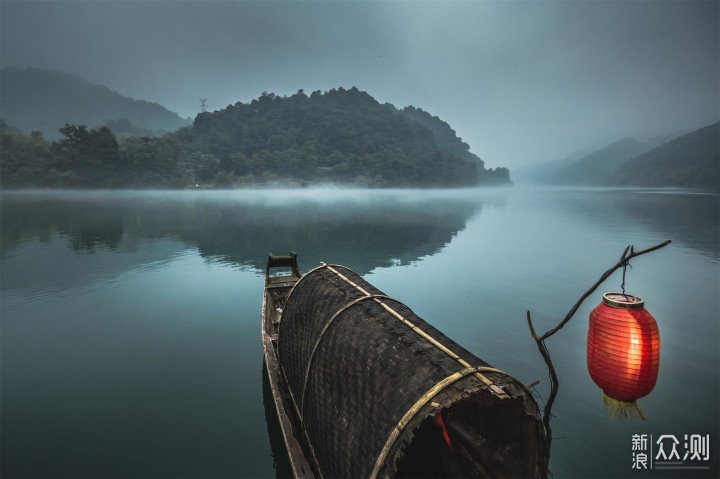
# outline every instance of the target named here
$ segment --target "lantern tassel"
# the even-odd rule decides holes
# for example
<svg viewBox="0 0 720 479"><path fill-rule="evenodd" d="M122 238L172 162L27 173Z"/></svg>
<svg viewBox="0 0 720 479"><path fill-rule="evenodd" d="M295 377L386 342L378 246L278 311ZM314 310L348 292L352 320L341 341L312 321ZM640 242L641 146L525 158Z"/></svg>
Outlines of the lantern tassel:
<svg viewBox="0 0 720 479"><path fill-rule="evenodd" d="M609 417L613 419L631 419L646 420L646 417L636 401L622 401L609 397L603 392L602 396L603 402Z"/></svg>

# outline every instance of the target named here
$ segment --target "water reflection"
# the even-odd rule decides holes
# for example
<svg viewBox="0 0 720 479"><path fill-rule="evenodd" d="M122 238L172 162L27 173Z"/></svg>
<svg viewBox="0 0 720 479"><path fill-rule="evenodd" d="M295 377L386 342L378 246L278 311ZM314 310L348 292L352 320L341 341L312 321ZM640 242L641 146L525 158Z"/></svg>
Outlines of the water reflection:
<svg viewBox="0 0 720 479"><path fill-rule="evenodd" d="M657 232L662 236L666 236L711 258L717 260L719 251L720 239L720 231L717 224L720 217L720 202L717 195L685 194L665 194L661 192L638 192L637 194L620 196L615 202L616 208L635 220L646 222L649 227Z"/></svg>
<svg viewBox="0 0 720 479"><path fill-rule="evenodd" d="M719 253L720 233L718 222L720 215L720 200L716 194L704 194L692 191L653 189L572 188L549 188L542 191L534 190L530 193L536 201L539 196L553 208L565 209L575 215L589 219L612 233L613 228L618 232L628 231L628 224L632 223L632 228L639 226L661 239L672 239L675 244L691 248L708 257L717 261Z"/></svg>
<svg viewBox="0 0 720 479"><path fill-rule="evenodd" d="M200 255L208 260L248 266L262 271L267 252L300 251L304 269L325 260L346 264L363 275L376 267L410 263L440 250L460 231L464 229L469 218L480 211L479 203L460 198L436 198L405 201L367 193L363 199L336 197L329 201L313 201L308 196L277 202L272 197L199 195L195 194L117 195L99 193L95 196L69 194L65 195L3 195L0 223L2 254L9 254L21 243L33 238L48 244L55 234L67 239L67 246L77 253L90 253L100 248L113 251L131 247L140 239L176 239L198 249Z"/></svg>

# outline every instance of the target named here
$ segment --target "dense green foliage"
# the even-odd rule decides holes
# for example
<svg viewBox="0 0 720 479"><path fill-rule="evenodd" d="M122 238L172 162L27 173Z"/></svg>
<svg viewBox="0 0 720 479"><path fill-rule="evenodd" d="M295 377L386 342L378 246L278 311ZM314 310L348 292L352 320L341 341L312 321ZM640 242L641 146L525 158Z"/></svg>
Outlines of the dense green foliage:
<svg viewBox="0 0 720 479"><path fill-rule="evenodd" d="M52 163L51 145L44 138L42 132L33 131L29 137L8 127L4 122L0 122L0 186L38 186L46 183L48 177L53 175L51 163Z"/></svg>
<svg viewBox="0 0 720 479"><path fill-rule="evenodd" d="M486 169L483 161L476 155L470 152L470 146L461 140L453 129L447 123L423 110L412 106L408 106L399 111L410 120L419 123L429 129L433 134L438 147L449 153L474 162L477 166L479 170L481 183L485 185L497 185L510 184L510 171L506 168L500 167L493 169Z"/></svg>
<svg viewBox="0 0 720 479"><path fill-rule="evenodd" d="M64 138L51 143L47 141L41 132L33 131L29 137L10 128L3 122L0 125L0 185L4 187L64 187L73 188L118 187L136 185L138 178L152 177L157 171L151 167L156 161L148 161L148 169L144 163L139 165L135 145L150 145L160 140L152 138L137 139L133 138L125 140L122 150L114 133L107 126L89 130L85 125L66 125L59 130ZM171 165L165 163L166 169L157 177L162 179L158 184L164 184L165 176L174 172ZM154 156L151 148L145 148L144 154Z"/></svg>
<svg viewBox="0 0 720 479"><path fill-rule="evenodd" d="M159 135L189 125L189 121L155 103L135 100L121 95L103 86L91 83L77 76L36 68L21 69L13 68L3 68L0 72L0 100L2 120L26 133L33 131L42 131L46 137L53 140L59 138L58 129L67 124L82 124L94 127L105 125L110 126L116 134L146 134Z"/></svg>
<svg viewBox="0 0 720 479"><path fill-rule="evenodd" d="M193 128L178 132L177 137L196 160L191 166L195 168L200 182L209 181L212 174L221 175L223 179L239 178L245 181L255 178L310 181L316 180L357 183L378 186L456 186L476 184L483 173L472 160L441 148L429 129L399 113L391 104L381 105L369 95L354 88L347 90L341 88L321 94L318 90L309 96L301 91L287 98L265 93L249 103L238 103L216 113L202 113L196 117Z"/></svg>
<svg viewBox="0 0 720 479"><path fill-rule="evenodd" d="M282 184L299 185L323 182L335 182L369 186L463 186L509 182L507 169L486 170L481 162L444 122L414 108L401 111L389 104L381 105L369 95L354 88L347 90L341 88L323 93L317 91L308 96L302 90L288 98L266 93L248 103L237 103L217 112L199 114L192 125L160 138L126 137L119 142L107 126L95 129L67 124L59 130L63 138L49 145L40 134L29 138L3 127L1 141L3 149L2 184L6 186L123 187L227 187L264 184ZM431 128L411 119L412 115L430 118Z"/></svg>
<svg viewBox="0 0 720 479"><path fill-rule="evenodd" d="M685 187L693 187L719 191L720 187L720 121L683 136L682 136L631 160L617 168L611 180L616 185Z"/></svg>

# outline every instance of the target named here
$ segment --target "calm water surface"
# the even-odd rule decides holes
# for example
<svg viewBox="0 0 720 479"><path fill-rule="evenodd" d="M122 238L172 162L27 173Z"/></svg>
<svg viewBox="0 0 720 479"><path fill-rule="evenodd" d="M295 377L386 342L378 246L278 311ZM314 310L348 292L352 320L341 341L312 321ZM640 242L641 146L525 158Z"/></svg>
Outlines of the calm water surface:
<svg viewBox="0 0 720 479"><path fill-rule="evenodd" d="M273 477L287 473L286 459L263 379L259 319L266 252L298 251L303 271L325 261L348 265L483 359L528 383L539 379L538 400L547 396L547 371L528 332L524 312L531 309L538 330L554 327L576 300L633 243L638 250L672 238L670 247L634 260L626 282L628 292L642 297L658 321L663 342L658 387L639 402L648 420L611 420L603 408L600 389L590 380L585 363L587 316L605 291L618 290L622 279L619 271L587 301L567 327L547 342L561 379L553 423L555 437L551 468L557 477L717 477L719 450L719 196L660 190L569 189L421 191L351 191L323 190L217 192L19 192L2 194L0 221L1 407L2 477ZM710 469L640 472L632 470L632 434L710 434Z"/></svg>

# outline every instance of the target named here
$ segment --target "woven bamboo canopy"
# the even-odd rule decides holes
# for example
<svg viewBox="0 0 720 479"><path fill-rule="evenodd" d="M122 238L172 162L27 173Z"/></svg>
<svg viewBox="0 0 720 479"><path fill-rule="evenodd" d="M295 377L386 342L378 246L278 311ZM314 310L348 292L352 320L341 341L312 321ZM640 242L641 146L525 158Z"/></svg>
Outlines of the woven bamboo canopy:
<svg viewBox="0 0 720 479"><path fill-rule="evenodd" d="M387 296L351 270L342 266L324 264L302 276L290 292L282 312L278 340L280 364L296 411L301 421L303 440L321 477L394 477L441 476L520 477L543 476L547 474L547 461L543 453L544 430L538 407L531 394L521 383L470 353L412 312L407 306Z"/></svg>

